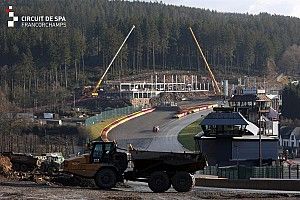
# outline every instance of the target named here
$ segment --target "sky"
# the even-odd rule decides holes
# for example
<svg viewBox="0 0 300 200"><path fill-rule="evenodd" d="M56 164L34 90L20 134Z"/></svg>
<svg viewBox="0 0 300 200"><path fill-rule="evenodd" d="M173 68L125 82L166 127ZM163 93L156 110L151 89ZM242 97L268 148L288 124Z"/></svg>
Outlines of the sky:
<svg viewBox="0 0 300 200"><path fill-rule="evenodd" d="M220 12L230 12L241 13L258 14L261 12L266 12L272 14L283 15L288 16L292 16L300 18L300 0L138 0L141 1L154 2L158 1L158 2L162 1L166 4L179 5L185 5L183 6L202 8L219 11Z"/></svg>

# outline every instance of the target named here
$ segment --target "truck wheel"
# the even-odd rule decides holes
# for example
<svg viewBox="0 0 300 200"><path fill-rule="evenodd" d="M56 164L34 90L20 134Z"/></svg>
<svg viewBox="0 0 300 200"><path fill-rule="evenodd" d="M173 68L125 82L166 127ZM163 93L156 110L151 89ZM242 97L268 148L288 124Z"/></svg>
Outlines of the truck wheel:
<svg viewBox="0 0 300 200"><path fill-rule="evenodd" d="M165 172L159 171L155 172L153 172L150 176L149 180L148 181L148 185L151 190L156 193L159 193L167 191L171 186L171 183L168 176Z"/></svg>
<svg viewBox="0 0 300 200"><path fill-rule="evenodd" d="M187 192L191 190L194 185L195 181L193 176L187 172L186 172L180 171L182 172L177 172L172 178L171 180L173 188L177 191L180 192Z"/></svg>
<svg viewBox="0 0 300 200"><path fill-rule="evenodd" d="M98 171L95 177L95 182L98 187L102 189L110 189L114 187L115 187L117 180L116 174L112 169L106 168L107 169L103 169L99 171Z"/></svg>

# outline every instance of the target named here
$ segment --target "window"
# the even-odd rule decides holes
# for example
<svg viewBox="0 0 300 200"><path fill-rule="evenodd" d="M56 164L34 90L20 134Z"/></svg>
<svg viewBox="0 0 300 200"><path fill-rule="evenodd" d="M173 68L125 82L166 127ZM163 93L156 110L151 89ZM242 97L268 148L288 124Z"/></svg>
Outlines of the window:
<svg viewBox="0 0 300 200"><path fill-rule="evenodd" d="M96 158L101 158L102 156L103 151L102 146L102 144L96 144L95 149L94 147L93 157Z"/></svg>
<svg viewBox="0 0 300 200"><path fill-rule="evenodd" d="M291 140L294 140L295 139L295 135L292 134L291 136Z"/></svg>

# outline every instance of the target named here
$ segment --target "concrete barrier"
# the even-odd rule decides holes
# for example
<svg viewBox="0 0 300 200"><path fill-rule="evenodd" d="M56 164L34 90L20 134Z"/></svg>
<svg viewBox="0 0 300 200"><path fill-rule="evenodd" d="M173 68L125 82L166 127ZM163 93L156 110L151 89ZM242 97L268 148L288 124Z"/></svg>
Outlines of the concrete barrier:
<svg viewBox="0 0 300 200"><path fill-rule="evenodd" d="M243 189L247 189L268 190L273 190L292 191L300 191L300 180L290 179L260 179L254 180L256 179L244 180L238 180L220 179L198 178L196 178L195 186L209 187L224 188Z"/></svg>
<svg viewBox="0 0 300 200"><path fill-rule="evenodd" d="M174 115L174 118L180 118L192 113L196 113L204 110L210 109L214 107L216 107L219 105L217 104L213 104L209 105L203 105L195 107L186 108L187 111L186 112L178 113Z"/></svg>
<svg viewBox="0 0 300 200"><path fill-rule="evenodd" d="M115 121L106 126L101 133L101 137L104 141L108 141L108 137L107 137L109 132L114 128L126 122L135 118L143 115L154 111L156 109L154 108L151 108L147 109L143 109L143 110L129 115Z"/></svg>

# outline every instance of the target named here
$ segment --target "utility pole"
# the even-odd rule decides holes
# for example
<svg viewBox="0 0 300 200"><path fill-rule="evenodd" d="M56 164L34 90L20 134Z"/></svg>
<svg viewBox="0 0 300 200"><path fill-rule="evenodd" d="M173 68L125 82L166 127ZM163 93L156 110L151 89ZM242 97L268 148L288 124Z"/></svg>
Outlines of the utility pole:
<svg viewBox="0 0 300 200"><path fill-rule="evenodd" d="M259 102L259 122L258 120L259 126L259 167L262 167L262 142L261 133L262 135L261 126L261 115L262 117L261 112L261 102Z"/></svg>

